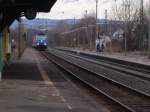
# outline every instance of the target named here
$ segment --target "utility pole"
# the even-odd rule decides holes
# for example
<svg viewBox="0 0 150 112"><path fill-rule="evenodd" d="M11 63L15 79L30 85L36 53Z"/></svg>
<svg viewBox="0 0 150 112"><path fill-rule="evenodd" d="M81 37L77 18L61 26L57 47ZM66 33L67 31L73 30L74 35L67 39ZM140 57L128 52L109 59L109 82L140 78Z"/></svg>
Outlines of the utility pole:
<svg viewBox="0 0 150 112"><path fill-rule="evenodd" d="M128 25L127 25L130 20L130 4L127 3L129 2L126 2L123 4L124 8L124 14L125 18L124 22L125 20L124 24L125 23L124 27L125 25L124 38L124 45L125 49L124 47L125 51L125 57L127 54L127 37L128 29ZM129 17L128 19L127 13L129 13Z"/></svg>
<svg viewBox="0 0 150 112"><path fill-rule="evenodd" d="M124 0L122 5L123 5L124 10L123 14L124 12L124 47L125 57L127 54L127 38L129 35L128 36L129 31L128 26L130 24L131 16L131 5L129 0Z"/></svg>
<svg viewBox="0 0 150 112"><path fill-rule="evenodd" d="M48 23L46 18L45 20L45 32L47 36L48 34Z"/></svg>
<svg viewBox="0 0 150 112"><path fill-rule="evenodd" d="M150 60L150 0L149 1L149 29L148 42L148 57Z"/></svg>
<svg viewBox="0 0 150 112"><path fill-rule="evenodd" d="M76 18L74 16L74 28L76 23Z"/></svg>
<svg viewBox="0 0 150 112"><path fill-rule="evenodd" d="M108 12L106 8L105 13L105 35L107 35L107 20Z"/></svg>
<svg viewBox="0 0 150 112"><path fill-rule="evenodd" d="M144 50L144 37L143 39L144 31L144 25L143 12L143 0L140 0L140 28L141 30L139 40L139 48L142 50Z"/></svg>
<svg viewBox="0 0 150 112"><path fill-rule="evenodd" d="M98 0L96 0L96 23L97 23L98 11Z"/></svg>
<svg viewBox="0 0 150 112"><path fill-rule="evenodd" d="M64 22L64 11L61 12L62 15L61 20L62 18L62 22Z"/></svg>
<svg viewBox="0 0 150 112"><path fill-rule="evenodd" d="M86 14L85 15L86 23L86 27L88 27L87 15L88 11L87 13L87 9L85 12Z"/></svg>
<svg viewBox="0 0 150 112"><path fill-rule="evenodd" d="M21 18L20 16L19 21L18 34L18 60L20 58L21 54L21 21L22 23Z"/></svg>
<svg viewBox="0 0 150 112"><path fill-rule="evenodd" d="M85 14L86 12L85 17L85 21L86 23L85 28L86 36L84 38L84 46L86 49L86 38L88 41L88 26L87 13L88 13L86 9Z"/></svg>
<svg viewBox="0 0 150 112"><path fill-rule="evenodd" d="M75 47L78 47L77 41L78 41L77 37L76 34L77 36L76 31L73 35L75 41L74 42ZM75 27L76 22L76 18L74 16L74 24L73 29L75 29L76 25Z"/></svg>
<svg viewBox="0 0 150 112"><path fill-rule="evenodd" d="M95 47L96 43L97 42L95 42L98 36L97 30L97 26L98 16L98 0L96 0L96 14L95 27L95 37L94 41L95 39L94 44Z"/></svg>

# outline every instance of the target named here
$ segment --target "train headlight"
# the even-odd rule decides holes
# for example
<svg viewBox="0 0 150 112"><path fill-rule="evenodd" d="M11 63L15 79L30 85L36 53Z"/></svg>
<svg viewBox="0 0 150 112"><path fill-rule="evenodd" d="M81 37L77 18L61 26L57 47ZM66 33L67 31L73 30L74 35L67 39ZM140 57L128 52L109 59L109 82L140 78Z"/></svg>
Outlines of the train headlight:
<svg viewBox="0 0 150 112"><path fill-rule="evenodd" d="M45 46L47 46L47 43L44 43Z"/></svg>
<svg viewBox="0 0 150 112"><path fill-rule="evenodd" d="M39 45L39 43L36 44Z"/></svg>

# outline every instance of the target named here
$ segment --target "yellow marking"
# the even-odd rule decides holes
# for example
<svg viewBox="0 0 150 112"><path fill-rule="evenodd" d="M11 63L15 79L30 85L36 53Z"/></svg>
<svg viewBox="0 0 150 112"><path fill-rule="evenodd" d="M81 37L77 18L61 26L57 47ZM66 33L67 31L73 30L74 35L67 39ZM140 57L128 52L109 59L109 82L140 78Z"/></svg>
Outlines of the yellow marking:
<svg viewBox="0 0 150 112"><path fill-rule="evenodd" d="M69 105L64 97L60 95L60 93L58 89L54 86L53 82L49 79L48 75L43 68L38 60L36 56L35 57L37 64L37 66L43 79L45 84L48 85L49 85L55 90L55 94L52 94L52 96L56 96L61 98L59 99L61 99L63 103L65 103L68 109L71 110L72 110L72 109L71 105Z"/></svg>
<svg viewBox="0 0 150 112"><path fill-rule="evenodd" d="M68 109L70 110L74 109L69 105L67 105Z"/></svg>
<svg viewBox="0 0 150 112"><path fill-rule="evenodd" d="M45 83L45 84L52 85L54 84L49 80L49 78L47 74L44 70L39 62L38 61L37 66L43 79Z"/></svg>
<svg viewBox="0 0 150 112"><path fill-rule="evenodd" d="M64 97L61 96L61 100L64 102L66 102L66 99L65 101Z"/></svg>
<svg viewBox="0 0 150 112"><path fill-rule="evenodd" d="M45 84L48 85L52 85L53 87L53 83L49 81L45 81Z"/></svg>
<svg viewBox="0 0 150 112"><path fill-rule="evenodd" d="M68 109L71 110L72 110L72 107L67 103L66 98L65 100L63 96L61 96L61 100L65 103L66 103Z"/></svg>

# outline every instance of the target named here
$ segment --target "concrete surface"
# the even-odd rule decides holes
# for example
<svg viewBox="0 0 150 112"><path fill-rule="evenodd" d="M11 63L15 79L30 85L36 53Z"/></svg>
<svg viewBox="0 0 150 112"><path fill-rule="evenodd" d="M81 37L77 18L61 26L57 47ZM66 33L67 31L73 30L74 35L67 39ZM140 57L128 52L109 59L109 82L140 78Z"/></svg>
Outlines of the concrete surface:
<svg viewBox="0 0 150 112"><path fill-rule="evenodd" d="M15 61L10 64L4 69L3 74L3 79L0 83L0 112L110 112L104 107L96 102L94 98L83 91L77 86L72 82L51 63L49 63L39 55L39 53L32 49L28 48L29 49L26 49L23 55L19 61ZM48 65L51 65L50 68L48 68Z"/></svg>

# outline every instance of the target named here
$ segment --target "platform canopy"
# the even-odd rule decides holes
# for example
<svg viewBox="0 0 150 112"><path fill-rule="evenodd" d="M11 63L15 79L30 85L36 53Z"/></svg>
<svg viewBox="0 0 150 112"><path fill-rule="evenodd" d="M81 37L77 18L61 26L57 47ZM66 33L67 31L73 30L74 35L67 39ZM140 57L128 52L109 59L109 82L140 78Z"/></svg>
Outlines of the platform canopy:
<svg viewBox="0 0 150 112"><path fill-rule="evenodd" d="M16 18L18 21L21 16L26 16L27 19L34 19L36 15L37 12L49 12L51 8L57 0L0 0L0 32L6 25L10 25Z"/></svg>

